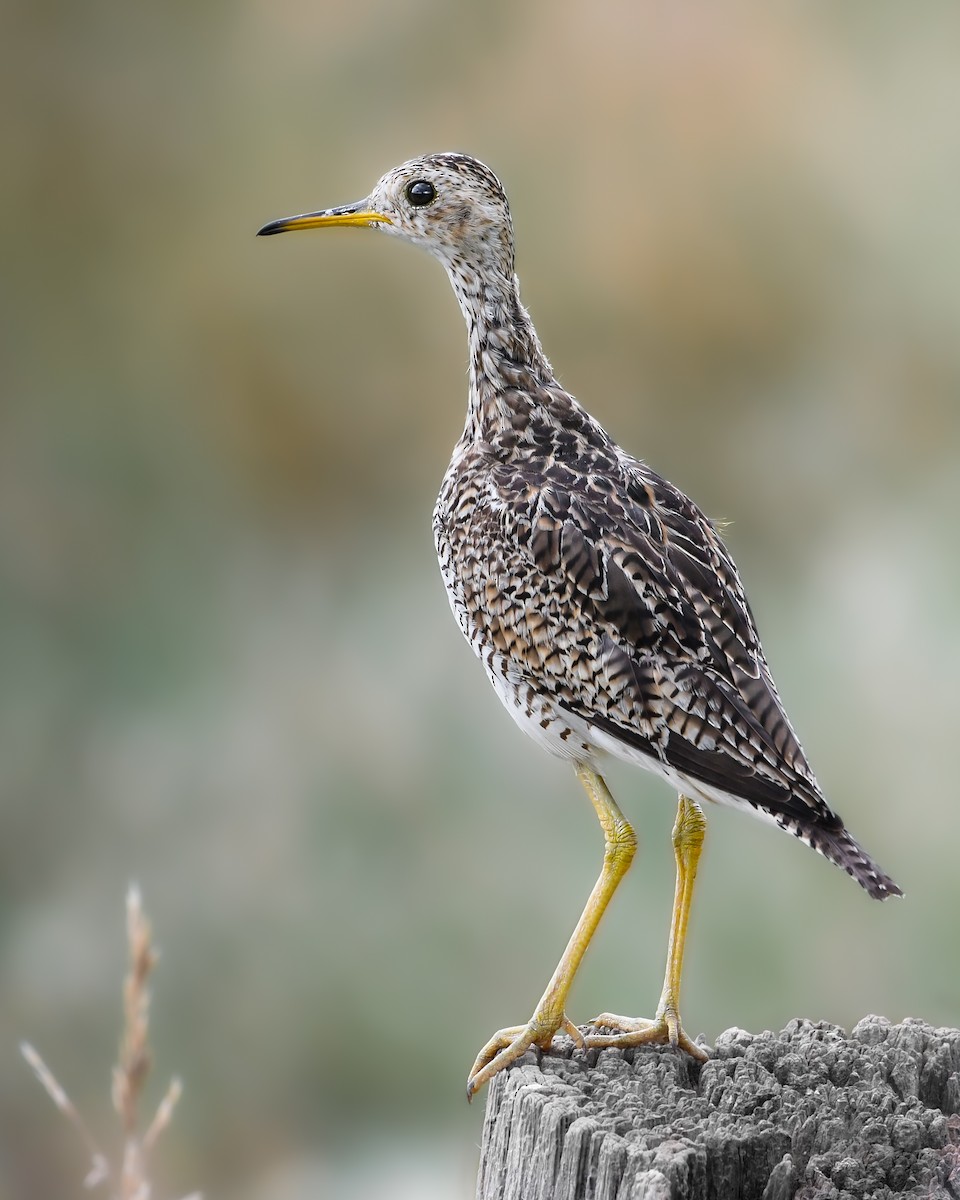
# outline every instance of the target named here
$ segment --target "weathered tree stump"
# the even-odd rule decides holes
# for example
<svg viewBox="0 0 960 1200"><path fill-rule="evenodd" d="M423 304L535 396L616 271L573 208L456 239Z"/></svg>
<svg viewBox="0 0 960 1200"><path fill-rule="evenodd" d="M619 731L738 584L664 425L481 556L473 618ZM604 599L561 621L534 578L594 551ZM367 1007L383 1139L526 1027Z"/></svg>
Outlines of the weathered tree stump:
<svg viewBox="0 0 960 1200"><path fill-rule="evenodd" d="M782 1032L753 1035L735 1028L721 1034L706 1065L662 1048L575 1052L569 1040L559 1038L557 1051L527 1054L518 1065L494 1078L487 1097L477 1200L851 1200L908 1196L933 1200L960 1200L960 1032L909 1020L897 1025L870 1015L847 1036L838 1026L794 1020Z"/></svg>

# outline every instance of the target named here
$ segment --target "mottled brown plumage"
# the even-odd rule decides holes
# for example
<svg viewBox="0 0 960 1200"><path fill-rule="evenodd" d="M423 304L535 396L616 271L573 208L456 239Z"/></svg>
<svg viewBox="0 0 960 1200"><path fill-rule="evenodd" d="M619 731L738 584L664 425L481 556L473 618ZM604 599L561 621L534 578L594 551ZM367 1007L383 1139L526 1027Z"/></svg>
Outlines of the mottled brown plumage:
<svg viewBox="0 0 960 1200"><path fill-rule="evenodd" d="M607 755L624 759L661 775L683 796L675 841L678 859L677 928L658 1016L652 1025L613 1018L603 1022L621 1030L616 1045L665 1038L697 1052L680 1031L677 1007L684 930L702 833L698 803L718 800L774 821L844 869L876 899L901 892L850 836L826 802L784 710L768 668L736 566L714 526L685 494L623 450L557 381L519 297L511 219L503 187L488 168L463 154L436 154L413 160L386 174L363 203L270 224L261 233L335 224L372 225L428 248L446 267L468 327L470 364L467 418L436 502L434 529L441 570L456 619L505 706L520 726L546 749L574 763L601 817L618 873L600 879L610 894L632 855L632 845L616 849L625 823L597 772ZM562 1004L585 944L569 951L529 1024L494 1035L471 1074L471 1091L533 1043L547 1046L557 1028L569 1028ZM588 939L610 895L591 901L575 936Z"/></svg>

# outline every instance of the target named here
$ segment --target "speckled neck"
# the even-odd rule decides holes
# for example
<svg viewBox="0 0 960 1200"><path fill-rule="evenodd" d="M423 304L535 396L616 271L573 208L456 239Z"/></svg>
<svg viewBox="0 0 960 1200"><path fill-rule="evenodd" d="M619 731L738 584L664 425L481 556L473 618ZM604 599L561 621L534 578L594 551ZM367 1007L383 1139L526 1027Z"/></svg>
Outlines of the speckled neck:
<svg viewBox="0 0 960 1200"><path fill-rule="evenodd" d="M531 320L520 300L518 279L511 271L482 271L458 261L446 266L467 326L469 349L469 385L468 408L463 440L495 442L501 434L527 419L531 410L543 403L545 389L557 388L552 368L543 351Z"/></svg>

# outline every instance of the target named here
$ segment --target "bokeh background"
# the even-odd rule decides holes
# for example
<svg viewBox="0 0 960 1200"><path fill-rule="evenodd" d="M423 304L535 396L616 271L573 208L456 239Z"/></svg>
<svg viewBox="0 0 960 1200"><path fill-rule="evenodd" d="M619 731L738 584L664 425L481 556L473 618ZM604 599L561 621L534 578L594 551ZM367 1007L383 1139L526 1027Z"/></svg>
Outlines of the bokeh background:
<svg viewBox="0 0 960 1200"><path fill-rule="evenodd" d="M176 1072L186 1092L154 1163L155 1194L278 1200L470 1196L483 1106L461 1101L468 1063L493 1029L528 1017L600 866L601 834L571 772L530 746L502 712L451 620L433 557L429 512L465 407L465 345L460 316L440 267L405 245L358 230L257 241L264 220L361 197L386 168L426 149L467 149L498 169L512 197L525 298L562 380L625 443L725 519L779 685L827 793L855 832L905 887L907 900L878 906L800 844L728 811L712 820L689 948L684 1013L691 1032L781 1026L796 1014L850 1026L866 1012L960 1024L957 953L960 411L960 8L946 0L726 4L563 0L455 4L434 0L249 0L172 5L6 1L0 20L2 171L0 598L0 1193L29 1199L80 1194L85 1152L18 1056L20 1037L36 1044L107 1149L115 1144L108 1085L120 1024L124 890L138 879L163 952L154 987L155 1097ZM642 833L642 853L600 932L572 996L571 1015L652 1010L658 996L672 883L672 797L653 777L614 769L611 784Z"/></svg>

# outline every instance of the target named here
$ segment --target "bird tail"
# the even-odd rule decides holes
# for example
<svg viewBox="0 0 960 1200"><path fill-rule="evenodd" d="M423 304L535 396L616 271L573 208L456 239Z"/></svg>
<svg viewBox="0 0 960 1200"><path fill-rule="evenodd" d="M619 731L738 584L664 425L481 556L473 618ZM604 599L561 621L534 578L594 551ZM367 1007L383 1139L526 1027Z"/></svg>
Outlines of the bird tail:
<svg viewBox="0 0 960 1200"><path fill-rule="evenodd" d="M812 825L795 831L798 836L825 857L852 876L874 899L883 900L891 896L903 896L902 890L870 857L842 825L837 830L822 826Z"/></svg>

